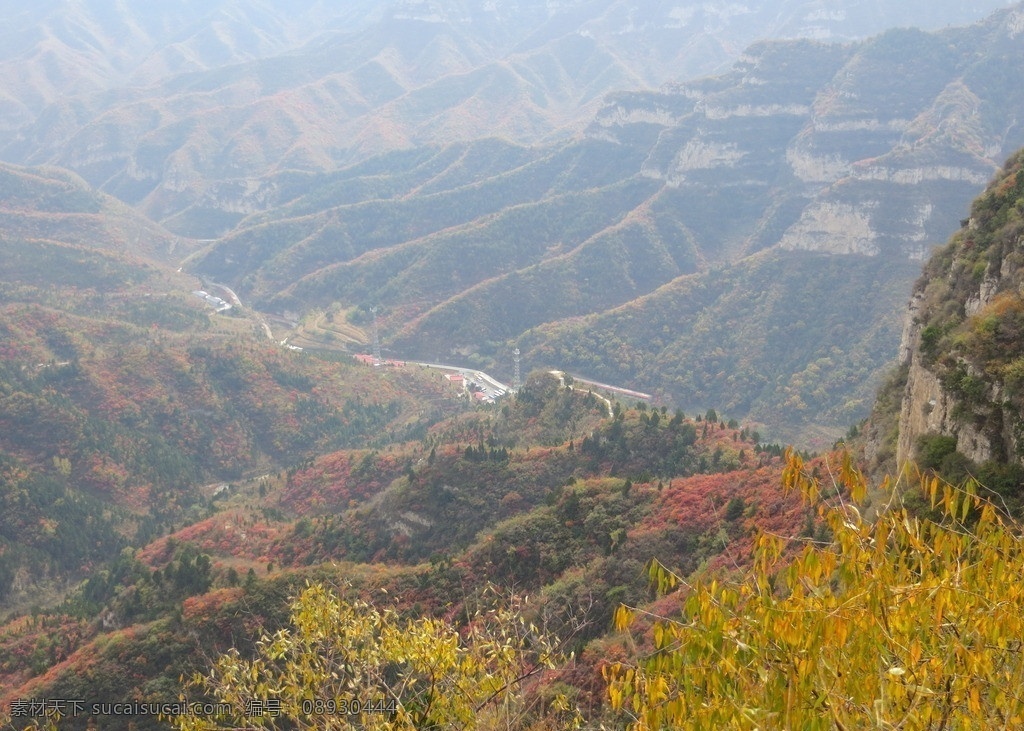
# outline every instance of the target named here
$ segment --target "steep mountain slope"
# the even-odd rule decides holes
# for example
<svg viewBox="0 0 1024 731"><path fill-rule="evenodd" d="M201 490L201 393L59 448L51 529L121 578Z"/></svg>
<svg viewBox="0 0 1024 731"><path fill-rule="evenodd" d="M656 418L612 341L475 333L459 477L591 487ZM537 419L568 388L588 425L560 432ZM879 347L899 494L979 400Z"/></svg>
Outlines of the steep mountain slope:
<svg viewBox="0 0 1024 731"><path fill-rule="evenodd" d="M411 372L383 377L362 366L314 360L271 342L239 306L194 295L201 282L148 256L177 257L187 252L182 241L64 171L6 166L0 167L3 202L0 206L0 604L7 607L50 602L75 580L113 559L123 547L204 512L208 496L199 486L293 463L320 450L360 445L417 433L438 418L459 408L434 379Z"/></svg>
<svg viewBox="0 0 1024 731"><path fill-rule="evenodd" d="M918 262L870 257L844 257L773 250L749 257L731 267L677 279L650 294L604 313L544 326L523 336L521 345L531 358L557 363L598 380L631 383L652 389L660 400L676 403L689 410L717 405L728 414L738 414L767 427L767 433L825 446L870 408L878 381L889 365L900 331L900 304L905 298L905 287L919 269ZM866 281L872 295L866 297Z"/></svg>
<svg viewBox="0 0 1024 731"><path fill-rule="evenodd" d="M1017 120L1024 103L1013 81L1023 70L1017 48L1022 12L1019 6L975 26L932 34L914 30L893 31L860 44L841 46L802 41L755 44L728 74L648 92L613 94L580 140L546 148L524 148L492 140L385 155L325 176L279 189L291 202L271 212L250 217L193 261L194 268L234 283L268 310L296 315L310 307L340 306L359 325L369 307L378 306L384 341L403 357L477 356L480 363L503 363L516 344L528 346L525 356L614 381L636 379L633 385L691 409L727 402L764 420L781 438L800 439L809 417L833 435L866 409L874 383L900 330L885 306L896 306L926 250L953 230L969 200L1024 137ZM783 260L793 306L748 308L746 333L767 333L809 318L795 303L810 306L826 320L847 322L852 311L863 314L845 329L803 330L788 373L774 369L779 360L758 338L727 337L719 359L704 357L699 328L667 307L629 307L645 325L637 329L618 317L594 317L669 285L682 293L693 287L771 287ZM769 378L740 378L730 365L747 361L768 365ZM826 356L848 364L826 388L821 378ZM721 291L735 322L744 289ZM819 276L845 296L813 298ZM581 330L597 328L596 353L579 346ZM607 351L621 340L633 345L613 358ZM742 273L713 272L743 260ZM660 334L643 343L636 332Z"/></svg>
<svg viewBox="0 0 1024 731"><path fill-rule="evenodd" d="M0 93L6 101L0 128L8 134L2 157L23 164L55 164L75 170L92 184L119 196L180 233L209 237L225 232L245 213L262 210L276 199L276 174L294 170L323 171L385 150L500 135L527 145L584 125L609 91L644 88L721 69L757 38L804 36L838 41L862 37L894 25L969 22L1007 2L992 0L971 4L915 1L894 6L847 2L826 11L807 0L784 0L755 4L713 2L690 8L622 0L576 0L554 4L530 0L513 3L443 2L345 3L217 0L155 7L54 1L30 10L12 11L6 44L0 45Z"/></svg>
<svg viewBox="0 0 1024 731"><path fill-rule="evenodd" d="M1024 358L1021 351L1024 338L1024 229L1024 154L1019 153L1010 159L986 192L975 201L961 230L931 259L914 289L900 356L907 380L899 417L897 460L924 459L949 469L960 469L956 455L976 463L1024 463Z"/></svg>

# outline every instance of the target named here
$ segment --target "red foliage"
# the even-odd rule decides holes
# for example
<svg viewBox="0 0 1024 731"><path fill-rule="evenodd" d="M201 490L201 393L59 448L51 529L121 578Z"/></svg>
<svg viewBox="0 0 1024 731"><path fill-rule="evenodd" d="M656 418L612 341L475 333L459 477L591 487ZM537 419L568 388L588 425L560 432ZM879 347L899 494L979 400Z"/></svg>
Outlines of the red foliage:
<svg viewBox="0 0 1024 731"><path fill-rule="evenodd" d="M741 470L724 473L698 475L673 480L663 491L656 502L654 511L646 523L654 527L668 523L680 526L704 529L721 521L728 502L735 498L741 498L746 506L756 506L754 517L744 519L770 530L783 532L789 527L793 511L800 511L800 500L795 496L785 497L781 491L781 465L774 464L754 470Z"/></svg>
<svg viewBox="0 0 1024 731"><path fill-rule="evenodd" d="M12 620L0 628L0 707L4 707L15 697L26 697L18 688L28 681L35 675L34 666L43 652L48 662L66 663L77 650L95 636L96 628L84 620L66 615L43 615L38 617L26 616Z"/></svg>
<svg viewBox="0 0 1024 731"><path fill-rule="evenodd" d="M318 458L312 465L291 474L281 498L281 505L299 515L312 515L341 512L351 506L352 501L362 502L382 490L403 472L403 466L395 455L372 452L360 452L340 451Z"/></svg>
<svg viewBox="0 0 1024 731"><path fill-rule="evenodd" d="M237 600L244 595L245 590L239 587L217 589L202 595L195 596L185 599L182 605L182 612L184 619L188 621L201 622L210 621L221 609L224 605Z"/></svg>
<svg viewBox="0 0 1024 731"><path fill-rule="evenodd" d="M689 477L672 481L659 496L651 513L634 531L638 532L673 526L697 536L724 529L728 537L727 547L708 561L708 570L729 570L749 563L754 538L760 530L787 537L797 537L807 516L806 509L797 495L784 495L781 488L781 465L777 462L759 469ZM742 501L743 514L730 521L725 520L730 502L737 499Z"/></svg>
<svg viewBox="0 0 1024 731"><path fill-rule="evenodd" d="M262 522L253 514L246 515L244 511L235 510L222 513L184 528L171 535L156 540L138 552L137 558L151 568L159 568L165 565L173 558L171 548L175 544L191 543L201 552L217 557L232 557L254 561L264 559L273 544L281 538L289 526Z"/></svg>

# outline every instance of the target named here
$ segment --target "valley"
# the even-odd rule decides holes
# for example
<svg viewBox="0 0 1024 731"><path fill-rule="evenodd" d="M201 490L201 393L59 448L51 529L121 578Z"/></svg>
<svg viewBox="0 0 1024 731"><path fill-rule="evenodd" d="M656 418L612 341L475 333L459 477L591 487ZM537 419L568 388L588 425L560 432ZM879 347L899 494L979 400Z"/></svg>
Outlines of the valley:
<svg viewBox="0 0 1024 731"><path fill-rule="evenodd" d="M1008 728L1024 724L1020 643L1024 594L1008 577L1024 572L1024 357L1024 90L1024 2L811 3L805 0L659 5L634 0L302 2L223 0L156 5L50 0L27 9L7 3L0 41L0 549L0 730L223 731L241 728L469 728L526 731L681 728Z"/></svg>
<svg viewBox="0 0 1024 731"><path fill-rule="evenodd" d="M509 378L506 353L518 347L530 362L567 369L654 395L661 402L692 410L717 405L754 420L777 438L823 447L864 414L899 337L901 301L930 245L955 228L967 201L1022 139L1014 121L1017 102L1006 80L1013 74L1014 10L974 26L931 34L907 30L844 46L798 41L754 45L728 73L645 92L611 93L581 134L563 143L529 146L492 138L387 153L324 175L310 175L274 209L251 214L189 261L193 267L244 292L258 309L295 322L309 311L344 312L344 326L367 331L370 309L377 306L382 345L396 354L445 361L455 356ZM783 336L781 323L798 322L812 298L811 281L843 294L814 304L834 325ZM743 292L770 290L781 275L792 282L750 307ZM793 344L781 361L763 332L777 332ZM899 74L876 78L896 54L911 48ZM709 357L704 319L713 327L728 321ZM965 51L985 47L984 61Z"/></svg>

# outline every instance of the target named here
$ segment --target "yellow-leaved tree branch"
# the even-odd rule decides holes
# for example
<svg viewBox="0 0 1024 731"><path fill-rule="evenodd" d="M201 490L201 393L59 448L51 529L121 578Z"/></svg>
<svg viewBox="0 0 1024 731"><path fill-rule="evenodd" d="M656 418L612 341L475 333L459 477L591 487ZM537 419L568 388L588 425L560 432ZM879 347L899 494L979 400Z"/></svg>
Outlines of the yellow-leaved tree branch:
<svg viewBox="0 0 1024 731"><path fill-rule="evenodd" d="M866 481L846 456L833 478L832 499L823 502L820 481L808 475L801 458L789 452L783 487L797 490L817 508L835 537L830 545L808 541L788 552L786 540L769 534L758 536L752 568L741 578L697 582L686 589L682 618L656 621L647 640L654 648L636 663L613 663L604 669L611 706L629 715L633 731L652 729L1011 729L1024 727L1024 546L1020 526L1010 520L970 482L958 488L925 475L919 479L937 520L913 518L896 499L871 522L857 509L866 492ZM680 580L655 562L651 574L662 589L672 589ZM638 610L622 606L614 618L619 631L634 627Z"/></svg>
<svg viewBox="0 0 1024 731"><path fill-rule="evenodd" d="M306 588L291 606L291 626L261 640L252 660L231 651L217 659L209 673L195 677L191 686L225 707L220 716L178 716L173 723L181 731L216 731L241 728L292 729L369 729L380 730L504 728L576 728L581 723L578 712L564 697L554 696L542 707L531 707L523 692L523 681L565 660L553 638L525 619L523 600L512 597L491 608L479 610L462 634L442 620L427 618L404 619L391 609L380 610L364 602L343 600L323 585L315 584Z"/></svg>

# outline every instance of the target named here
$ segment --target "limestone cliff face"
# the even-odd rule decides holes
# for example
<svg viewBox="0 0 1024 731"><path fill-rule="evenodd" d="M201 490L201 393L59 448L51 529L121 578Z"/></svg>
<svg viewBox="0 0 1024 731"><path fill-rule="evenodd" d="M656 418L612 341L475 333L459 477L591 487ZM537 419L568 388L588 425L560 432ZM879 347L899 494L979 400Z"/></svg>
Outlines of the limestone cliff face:
<svg viewBox="0 0 1024 731"><path fill-rule="evenodd" d="M786 250L922 261L934 243L945 238L956 225L965 204L990 179L1006 156L1023 143L1015 106L1010 114L992 113L1005 106L1006 95L989 82L995 77L967 73L975 63L942 37L907 29L890 32L864 43L841 47L804 41L754 44L726 74L667 85L658 92L619 93L609 98L587 133L597 139L648 150L639 172L645 178L662 181L667 188L716 195L726 189L745 200L764 194L777 201L750 239L730 246L747 251L775 244ZM1007 12L978 30L977 49L1013 48L1017 15ZM992 129L1006 129L1008 136L995 139Z"/></svg>
<svg viewBox="0 0 1024 731"><path fill-rule="evenodd" d="M871 227L870 206L858 206L830 201L824 201L808 207L804 212L799 221L787 230L780 241L781 248L791 250L827 251L831 253L844 254L878 255L877 234Z"/></svg>
<svg viewBox="0 0 1024 731"><path fill-rule="evenodd" d="M914 459L917 442L920 437L927 434L937 434L956 437L957 441L957 450L974 462L983 462L1007 451L1007 445L994 441L984 428L984 422L980 425L973 420L961 418L962 403L955 395L945 389L937 372L924 363L919 348L920 326L914 326L910 329L912 342L919 346L908 349L909 360L904 363L909 367L905 392L900 415L897 449L897 460L899 464Z"/></svg>
<svg viewBox="0 0 1024 731"><path fill-rule="evenodd" d="M977 464L992 460L1024 463L1024 277L1024 152L1015 155L973 206L971 217L945 248L934 255L917 285L909 306L900 355L901 364L907 368L907 379L900 410L897 462L915 459L920 438L926 434L955 437L957 451Z"/></svg>

